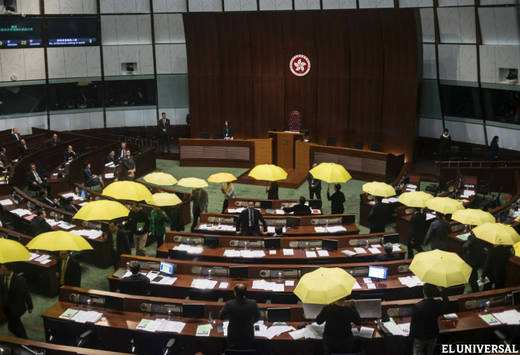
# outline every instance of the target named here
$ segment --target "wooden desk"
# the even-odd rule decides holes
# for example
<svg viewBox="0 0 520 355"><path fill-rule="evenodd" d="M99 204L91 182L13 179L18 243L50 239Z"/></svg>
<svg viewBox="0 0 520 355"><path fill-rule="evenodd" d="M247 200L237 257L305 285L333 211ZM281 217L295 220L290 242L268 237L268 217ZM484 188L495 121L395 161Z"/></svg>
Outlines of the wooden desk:
<svg viewBox="0 0 520 355"><path fill-rule="evenodd" d="M271 163L271 139L249 139L245 140L239 139L230 140L216 139L179 138L180 166L205 166L236 167L251 168L258 164L267 163Z"/></svg>
<svg viewBox="0 0 520 355"><path fill-rule="evenodd" d="M254 202L255 208L259 208L263 203L272 204L272 209L281 209L285 207L291 207L299 203L299 200L295 199L274 200L251 198L239 198L235 197L229 199L229 208L234 208L247 207L249 201ZM322 204L321 200L314 199L312 200L308 200L310 208L315 208L320 209Z"/></svg>

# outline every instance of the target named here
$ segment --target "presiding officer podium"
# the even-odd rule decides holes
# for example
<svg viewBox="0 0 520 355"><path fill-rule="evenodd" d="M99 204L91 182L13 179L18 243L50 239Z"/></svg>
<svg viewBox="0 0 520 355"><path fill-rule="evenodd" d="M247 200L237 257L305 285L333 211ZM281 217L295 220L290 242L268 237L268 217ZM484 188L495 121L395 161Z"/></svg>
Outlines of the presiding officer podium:
<svg viewBox="0 0 520 355"><path fill-rule="evenodd" d="M268 131L269 138L272 138L273 144L273 162L277 165L287 170L295 169L295 142L303 140L304 135L303 133L288 131Z"/></svg>

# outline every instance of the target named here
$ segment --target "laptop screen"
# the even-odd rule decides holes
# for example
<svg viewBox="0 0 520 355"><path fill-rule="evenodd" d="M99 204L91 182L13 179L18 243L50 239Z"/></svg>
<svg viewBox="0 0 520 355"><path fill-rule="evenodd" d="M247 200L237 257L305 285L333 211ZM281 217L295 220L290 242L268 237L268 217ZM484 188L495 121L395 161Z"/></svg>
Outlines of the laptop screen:
<svg viewBox="0 0 520 355"><path fill-rule="evenodd" d="M161 263L160 261L160 266L159 271L162 273L170 276L174 274L174 264L162 261Z"/></svg>
<svg viewBox="0 0 520 355"><path fill-rule="evenodd" d="M386 280L387 278L387 269L386 267L374 266L369 266L369 270L368 275L370 278L374 278Z"/></svg>

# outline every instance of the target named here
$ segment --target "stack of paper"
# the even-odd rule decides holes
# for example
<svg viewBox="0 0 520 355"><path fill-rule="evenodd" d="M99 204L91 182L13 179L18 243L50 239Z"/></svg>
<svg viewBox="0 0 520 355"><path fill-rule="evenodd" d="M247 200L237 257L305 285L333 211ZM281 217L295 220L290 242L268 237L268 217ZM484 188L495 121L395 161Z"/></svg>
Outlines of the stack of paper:
<svg viewBox="0 0 520 355"><path fill-rule="evenodd" d="M219 289L227 289L229 287L229 283L227 282L220 282L219 287Z"/></svg>
<svg viewBox="0 0 520 355"><path fill-rule="evenodd" d="M321 339L323 338L324 326L326 324L318 325L317 323L313 323L309 325L308 325L304 328L290 332L289 334L294 340L302 338L309 339Z"/></svg>
<svg viewBox="0 0 520 355"><path fill-rule="evenodd" d="M364 338L372 338L374 332L374 328L366 327L362 326L359 330L357 327L352 328L352 332L353 336L356 336Z"/></svg>
<svg viewBox="0 0 520 355"><path fill-rule="evenodd" d="M264 250L240 250L240 256L244 258L261 258L265 256L265 254Z"/></svg>
<svg viewBox="0 0 520 355"><path fill-rule="evenodd" d="M33 260L41 264L46 264L50 262L51 262L50 255L46 254L44 254L40 256Z"/></svg>
<svg viewBox="0 0 520 355"><path fill-rule="evenodd" d="M354 251L358 254L365 254L367 253L365 249L361 247L358 247L354 248Z"/></svg>
<svg viewBox="0 0 520 355"><path fill-rule="evenodd" d="M226 257L239 257L240 255L240 251L238 250L230 249L226 249L223 254Z"/></svg>
<svg viewBox="0 0 520 355"><path fill-rule="evenodd" d="M284 333L296 329L292 326L284 325L273 325L266 330L265 336L269 339L271 340L271 339Z"/></svg>
<svg viewBox="0 0 520 355"><path fill-rule="evenodd" d="M509 310L498 313L493 313L493 316L499 321L504 324L513 325L520 325L520 312L515 309L511 309L513 310Z"/></svg>
<svg viewBox="0 0 520 355"><path fill-rule="evenodd" d="M234 214L234 213L238 214L242 212L245 208L241 207L242 208L228 208L228 213Z"/></svg>
<svg viewBox="0 0 520 355"><path fill-rule="evenodd" d="M213 289L217 283L218 282L214 280L204 279L194 279L192 282L191 287L199 289Z"/></svg>
<svg viewBox="0 0 520 355"><path fill-rule="evenodd" d="M53 227L59 224L59 221L55 221L54 219L45 218L47 219L45 219L48 224L52 227Z"/></svg>
<svg viewBox="0 0 520 355"><path fill-rule="evenodd" d="M40 255L36 253L31 253L30 251L30 257L29 261L33 261L31 260L38 258Z"/></svg>
<svg viewBox="0 0 520 355"><path fill-rule="evenodd" d="M197 328L195 336L201 336L208 337L210 334L212 327L212 325L210 324L205 324L201 325L198 325Z"/></svg>
<svg viewBox="0 0 520 355"><path fill-rule="evenodd" d="M103 314L99 312L93 311L82 311L80 310L73 316L70 319L76 322L81 323L87 323L85 322L95 323L101 318Z"/></svg>
<svg viewBox="0 0 520 355"><path fill-rule="evenodd" d="M22 217L26 215L30 215L33 214L29 210L21 208L19 208L9 211L14 214L20 216L18 217Z"/></svg>
<svg viewBox="0 0 520 355"><path fill-rule="evenodd" d="M497 325L501 323L497 318L495 318L493 314L480 314L479 317L483 320L489 325Z"/></svg>
<svg viewBox="0 0 520 355"><path fill-rule="evenodd" d="M329 256L329 252L326 250L317 250L318 256L323 257L325 257Z"/></svg>
<svg viewBox="0 0 520 355"><path fill-rule="evenodd" d="M115 177L115 174L113 173L105 173L104 176L105 179L111 179Z"/></svg>
<svg viewBox="0 0 520 355"><path fill-rule="evenodd" d="M435 214L427 213L426 216L426 220L429 220L435 218L436 216Z"/></svg>
<svg viewBox="0 0 520 355"><path fill-rule="evenodd" d="M236 227L233 225L225 224L221 224L216 226L215 230L219 231L223 231L232 232L236 231Z"/></svg>
<svg viewBox="0 0 520 355"><path fill-rule="evenodd" d="M267 232L270 233L275 233L275 231L276 227L274 226L268 226L267 228ZM282 229L282 232L284 233L286 232L286 228L285 225Z"/></svg>
<svg viewBox="0 0 520 355"><path fill-rule="evenodd" d="M305 253L307 258L313 258L317 257L317 255L315 251L306 251Z"/></svg>
<svg viewBox="0 0 520 355"><path fill-rule="evenodd" d="M177 333L181 333L185 326L184 322L175 321L171 321L166 319L158 319L154 320L146 319L142 319L136 327L137 329L151 332L155 332L157 331L162 332Z"/></svg>
<svg viewBox="0 0 520 355"><path fill-rule="evenodd" d="M381 202L386 204L393 203L397 203L399 201L398 197L392 197L388 198L383 198Z"/></svg>
<svg viewBox="0 0 520 355"><path fill-rule="evenodd" d="M282 209L275 209L275 214L278 215L284 215L285 213L286 212Z"/></svg>
<svg viewBox="0 0 520 355"><path fill-rule="evenodd" d="M181 244L176 246L172 249L175 250L185 251L189 254L201 254L203 250L203 247L198 246L194 246L185 244Z"/></svg>
<svg viewBox="0 0 520 355"><path fill-rule="evenodd" d="M354 287L353 285L353 289L361 289L361 287L357 281L356 280Z"/></svg>
<svg viewBox="0 0 520 355"><path fill-rule="evenodd" d="M372 247L368 249L372 254L380 254L381 252L381 250L380 249L375 247Z"/></svg>
<svg viewBox="0 0 520 355"><path fill-rule="evenodd" d="M400 252L401 250L400 244L398 243L394 243L392 246L392 252Z"/></svg>
<svg viewBox="0 0 520 355"><path fill-rule="evenodd" d="M71 229L75 227L75 225L64 221L60 221L57 225L59 228L67 230Z"/></svg>
<svg viewBox="0 0 520 355"><path fill-rule="evenodd" d="M151 332L156 332L160 325L160 322L156 322L155 320L147 319L142 319L138 325L136 327L137 330L141 330Z"/></svg>
<svg viewBox="0 0 520 355"><path fill-rule="evenodd" d="M473 190L464 190L462 194L459 196L463 198L468 198L476 194L477 193Z"/></svg>
<svg viewBox="0 0 520 355"><path fill-rule="evenodd" d="M177 279L177 277L172 277L164 275L159 275L159 273L155 271L151 271L146 274L146 275L150 280L150 282L154 284L167 285L173 285ZM155 281L153 280L159 276L161 280Z"/></svg>
<svg viewBox="0 0 520 355"><path fill-rule="evenodd" d="M8 206L13 204L13 202L9 199L3 199L5 200L0 200L0 205L4 206Z"/></svg>
<svg viewBox="0 0 520 355"><path fill-rule="evenodd" d="M409 335L409 331L410 323L404 323L398 324L393 321L393 320L389 320L391 321L383 322L384 327L393 335L398 336L407 336Z"/></svg>
<svg viewBox="0 0 520 355"><path fill-rule="evenodd" d="M68 193L62 194L62 197L66 199L71 198L73 198L73 200L83 200L85 199L78 195L73 192Z"/></svg>
<svg viewBox="0 0 520 355"><path fill-rule="evenodd" d="M294 254L294 249L288 249L284 248L283 251L283 255L286 256L293 256Z"/></svg>
<svg viewBox="0 0 520 355"><path fill-rule="evenodd" d="M294 287L295 285L295 281L293 280L285 280L284 283L285 286L290 287Z"/></svg>
<svg viewBox="0 0 520 355"><path fill-rule="evenodd" d="M269 291L278 292L284 292L284 284L279 284L275 282L269 282L262 279L258 280L254 280L252 285L252 289L256 289Z"/></svg>
<svg viewBox="0 0 520 355"><path fill-rule="evenodd" d="M337 226L330 226L326 227L328 233L333 233L346 232L346 228L340 225L335 225Z"/></svg>
<svg viewBox="0 0 520 355"><path fill-rule="evenodd" d="M456 236L457 238L463 240L463 241L467 241L468 238L471 234L471 232L466 233L460 234Z"/></svg>
<svg viewBox="0 0 520 355"><path fill-rule="evenodd" d="M398 278L401 284L406 286L410 288L423 285L425 284L416 276L407 276L405 277L400 277Z"/></svg>
<svg viewBox="0 0 520 355"><path fill-rule="evenodd" d="M323 227L315 226L314 229L316 233L326 233L327 230L326 227Z"/></svg>
<svg viewBox="0 0 520 355"><path fill-rule="evenodd" d="M70 232L85 237L89 239L96 239L102 236L103 232L101 230L89 229L82 229L78 230L74 230ZM58 226L63 228L63 223L67 223L65 222L59 222ZM75 226L73 224L69 229Z"/></svg>
<svg viewBox="0 0 520 355"><path fill-rule="evenodd" d="M358 254L354 251L350 250L347 249L345 250L340 251L348 256L352 256Z"/></svg>

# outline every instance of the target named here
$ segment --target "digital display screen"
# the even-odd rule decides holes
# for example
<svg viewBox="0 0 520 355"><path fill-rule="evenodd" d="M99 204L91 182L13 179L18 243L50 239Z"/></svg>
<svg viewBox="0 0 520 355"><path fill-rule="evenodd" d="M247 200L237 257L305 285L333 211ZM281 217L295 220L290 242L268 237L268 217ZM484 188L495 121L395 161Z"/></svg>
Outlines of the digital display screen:
<svg viewBox="0 0 520 355"><path fill-rule="evenodd" d="M160 272L170 276L174 274L174 264L166 262L162 262L161 260L160 265Z"/></svg>
<svg viewBox="0 0 520 355"><path fill-rule="evenodd" d="M369 270L368 275L369 277L374 278L386 280L387 278L387 268L385 267L369 266Z"/></svg>
<svg viewBox="0 0 520 355"><path fill-rule="evenodd" d="M94 16L74 16L70 17L46 17L47 40L48 46L85 46L98 45L98 18Z"/></svg>
<svg viewBox="0 0 520 355"><path fill-rule="evenodd" d="M5 16L0 16L0 48L34 47L42 46L42 23L41 18L31 17Z"/></svg>

